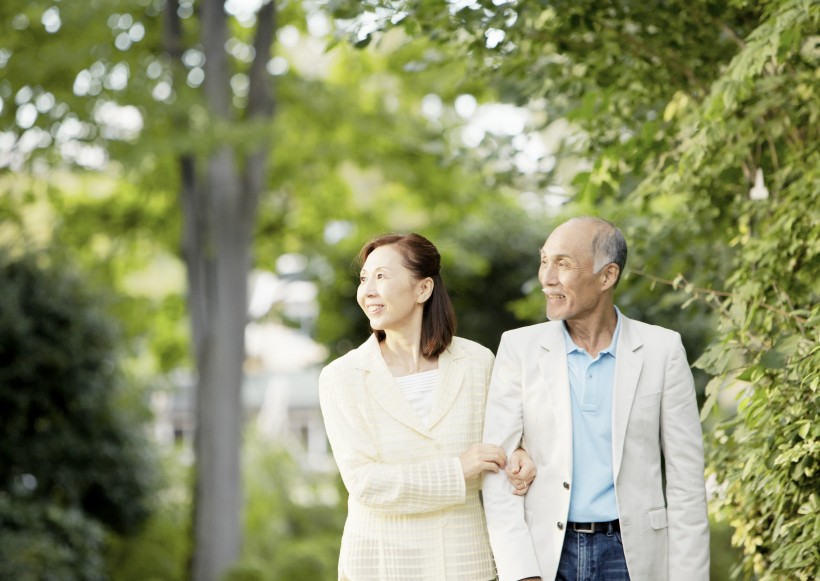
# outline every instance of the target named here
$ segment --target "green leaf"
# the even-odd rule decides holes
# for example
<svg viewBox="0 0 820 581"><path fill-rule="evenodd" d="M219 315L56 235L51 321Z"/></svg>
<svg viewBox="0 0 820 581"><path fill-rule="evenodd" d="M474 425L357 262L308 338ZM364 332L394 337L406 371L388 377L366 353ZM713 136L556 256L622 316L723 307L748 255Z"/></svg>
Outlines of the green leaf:
<svg viewBox="0 0 820 581"><path fill-rule="evenodd" d="M798 345L802 339L800 335L795 334L782 337L777 341L773 347L764 353L761 357L760 362L763 367L770 369L779 369L785 367L787 362L795 353Z"/></svg>
<svg viewBox="0 0 820 581"><path fill-rule="evenodd" d="M804 421L798 430L798 434L800 435L803 440L807 439L807 437L811 428L811 423L808 421Z"/></svg>

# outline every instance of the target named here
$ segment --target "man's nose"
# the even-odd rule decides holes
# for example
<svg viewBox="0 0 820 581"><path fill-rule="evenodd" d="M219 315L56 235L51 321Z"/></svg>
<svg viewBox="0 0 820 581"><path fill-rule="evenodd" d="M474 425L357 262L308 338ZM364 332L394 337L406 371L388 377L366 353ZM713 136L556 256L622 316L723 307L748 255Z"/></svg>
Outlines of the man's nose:
<svg viewBox="0 0 820 581"><path fill-rule="evenodd" d="M544 286L552 285L557 282L555 275L556 270L554 266L550 265L544 265L539 268L538 278L540 283Z"/></svg>

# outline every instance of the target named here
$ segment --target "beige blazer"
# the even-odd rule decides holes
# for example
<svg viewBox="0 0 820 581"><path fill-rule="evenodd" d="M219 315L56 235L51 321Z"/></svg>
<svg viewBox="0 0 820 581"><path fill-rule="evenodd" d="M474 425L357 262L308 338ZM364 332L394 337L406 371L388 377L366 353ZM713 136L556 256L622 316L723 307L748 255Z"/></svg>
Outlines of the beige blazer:
<svg viewBox="0 0 820 581"><path fill-rule="evenodd" d="M441 580L488 581L496 576L479 495L480 479L465 481L458 456L471 445L481 441L484 412L493 359L491 351L471 341L456 337L439 359L440 381L428 428L423 423L398 388L381 355L375 335L361 346L325 367L320 376L320 403L333 454L350 497L339 559L339 579L358 581L424 581Z"/></svg>
<svg viewBox="0 0 820 581"><path fill-rule="evenodd" d="M625 556L632 581L701 581L709 578L709 533L705 493L702 436L691 371L678 333L622 317L617 349L612 414L612 449L614 480ZM491 541L501 581L513 581L535 575L551 581L556 575L565 533L572 482L572 421L565 341L559 320L513 330L502 335L491 383L483 442L499 444L510 454L522 440L537 466L537 476L525 498L510 494L510 484L504 474L484 473L484 501ZM665 463L666 485L664 489L661 473L662 457Z"/></svg>

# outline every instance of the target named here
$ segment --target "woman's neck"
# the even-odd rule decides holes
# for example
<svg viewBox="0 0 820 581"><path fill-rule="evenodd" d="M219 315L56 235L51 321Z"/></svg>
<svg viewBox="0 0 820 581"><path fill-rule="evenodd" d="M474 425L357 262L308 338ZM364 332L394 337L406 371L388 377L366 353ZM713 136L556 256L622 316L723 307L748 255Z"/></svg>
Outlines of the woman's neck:
<svg viewBox="0 0 820 581"><path fill-rule="evenodd" d="M388 332L380 344L381 354L394 376L406 375L437 368L437 360L424 357L421 350L420 341L420 332L408 334Z"/></svg>

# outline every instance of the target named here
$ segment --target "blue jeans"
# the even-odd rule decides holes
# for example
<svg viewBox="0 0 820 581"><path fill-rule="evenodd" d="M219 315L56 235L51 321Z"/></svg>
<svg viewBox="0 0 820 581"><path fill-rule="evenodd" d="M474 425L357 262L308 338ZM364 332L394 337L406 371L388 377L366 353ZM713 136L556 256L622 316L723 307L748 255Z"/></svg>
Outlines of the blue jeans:
<svg viewBox="0 0 820 581"><path fill-rule="evenodd" d="M593 533L582 533L567 529L565 536L556 581L629 581L629 575L627 569L620 532L612 530Z"/></svg>

